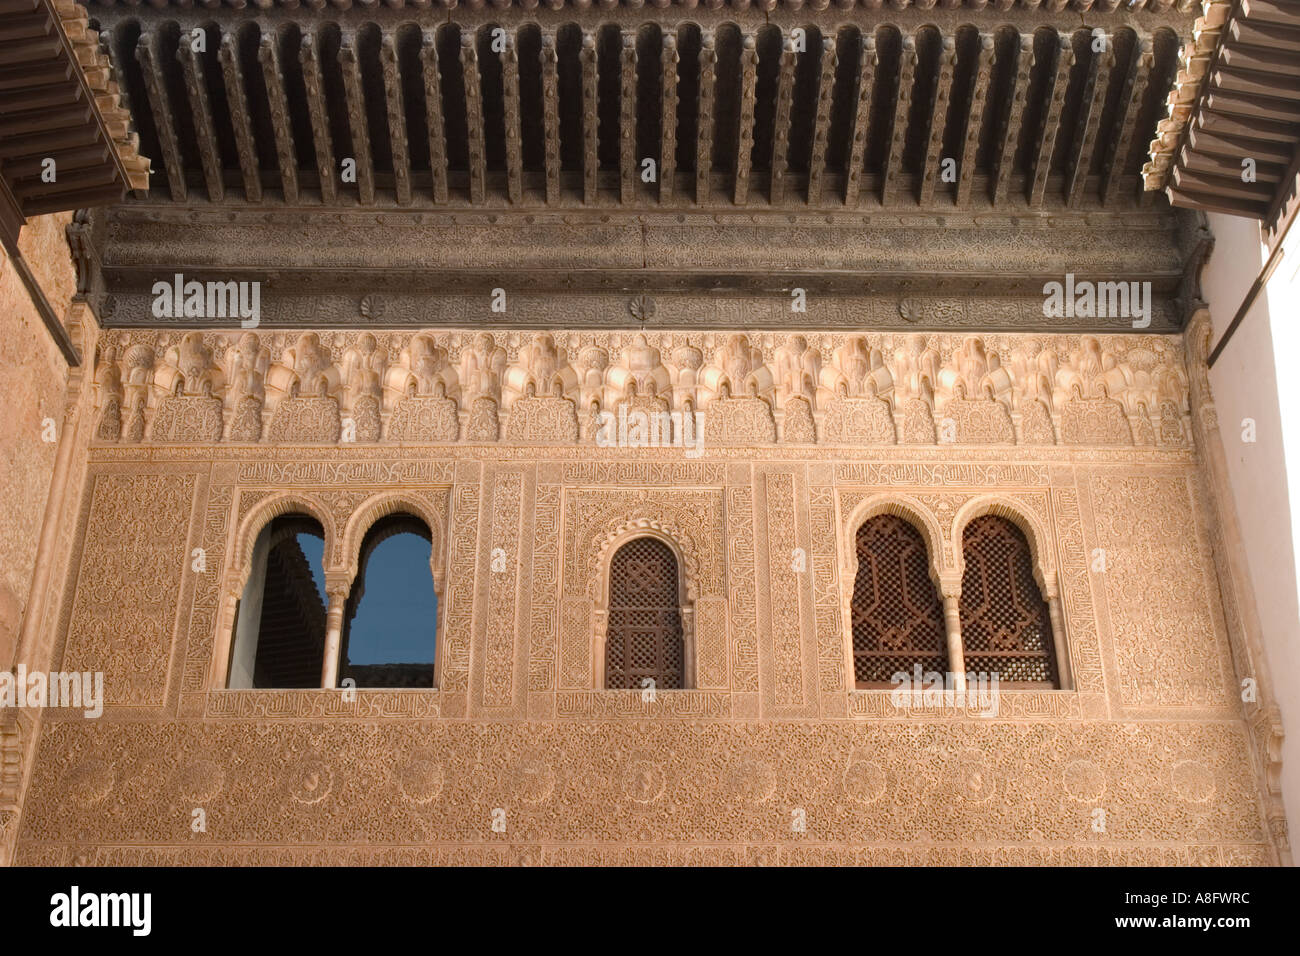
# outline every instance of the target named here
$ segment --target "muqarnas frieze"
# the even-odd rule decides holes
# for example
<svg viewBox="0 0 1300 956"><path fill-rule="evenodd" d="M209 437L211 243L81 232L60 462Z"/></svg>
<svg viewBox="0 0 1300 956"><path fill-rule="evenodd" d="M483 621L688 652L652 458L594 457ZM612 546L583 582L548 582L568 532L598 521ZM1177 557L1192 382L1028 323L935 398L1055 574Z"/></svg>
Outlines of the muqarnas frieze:
<svg viewBox="0 0 1300 956"><path fill-rule="evenodd" d="M703 443L722 445L1106 445L1185 447L1190 437L1186 378L1180 342L1156 335L1071 335L899 333L746 333L439 331L248 332L107 330L99 349L95 370L98 442L203 444L215 442L354 443L398 442L423 443L598 444L602 422L628 412L672 416L668 442L684 443L697 416L704 422Z"/></svg>

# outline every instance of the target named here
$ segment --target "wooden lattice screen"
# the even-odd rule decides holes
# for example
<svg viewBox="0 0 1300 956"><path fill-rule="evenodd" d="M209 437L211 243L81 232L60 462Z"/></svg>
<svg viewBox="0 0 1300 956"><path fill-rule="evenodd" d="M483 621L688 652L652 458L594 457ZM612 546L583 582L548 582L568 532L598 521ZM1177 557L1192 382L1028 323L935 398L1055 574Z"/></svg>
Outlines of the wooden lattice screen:
<svg viewBox="0 0 1300 956"><path fill-rule="evenodd" d="M684 640L678 596L678 568L675 555L666 544L653 538L643 537L627 542L614 555L610 569L609 609L605 664L605 684L608 689L631 688L641 689L643 678L652 678L656 689L678 689L684 687Z"/></svg>
<svg viewBox="0 0 1300 956"><path fill-rule="evenodd" d="M851 604L851 615L855 679L859 687L890 686L893 675L899 671L911 675L916 664L925 672L947 672L947 645L942 606L929 573L929 563L924 539L911 523L892 515L881 515L864 522L857 532L856 545L858 566Z"/></svg>
<svg viewBox="0 0 1300 956"><path fill-rule="evenodd" d="M970 521L963 533L964 572L959 608L966 671L998 674L1000 684L1049 687L1059 687L1050 614L1033 575L1033 563L1028 543L1022 531L1005 518L988 514Z"/></svg>

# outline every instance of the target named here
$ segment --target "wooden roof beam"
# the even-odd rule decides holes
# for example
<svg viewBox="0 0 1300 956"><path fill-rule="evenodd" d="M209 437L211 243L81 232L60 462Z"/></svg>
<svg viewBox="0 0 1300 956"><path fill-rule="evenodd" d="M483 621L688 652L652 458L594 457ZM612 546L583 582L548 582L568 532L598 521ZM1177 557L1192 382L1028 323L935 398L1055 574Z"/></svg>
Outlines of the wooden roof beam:
<svg viewBox="0 0 1300 956"><path fill-rule="evenodd" d="M752 154L757 67L758 59L755 34L745 31L743 37L740 58L740 86L738 131L734 164L734 180L733 201L737 206L747 203Z"/></svg>
<svg viewBox="0 0 1300 956"><path fill-rule="evenodd" d="M254 139L237 47L234 33L226 33L222 38L218 54L222 69L227 102L234 131L236 148L243 179L245 198L251 202L261 202L262 196L260 165Z"/></svg>
<svg viewBox="0 0 1300 956"><path fill-rule="evenodd" d="M583 182L583 203L588 204L594 203L597 195L598 154L597 126L598 122L597 101L597 57L595 37L591 31L584 29L580 54L582 81Z"/></svg>
<svg viewBox="0 0 1300 956"><path fill-rule="evenodd" d="M880 200L882 204L886 203L902 165L908 120L908 115L914 83L914 76L917 59L916 40L911 36L903 36L897 85L890 136L890 146L881 179Z"/></svg>
<svg viewBox="0 0 1300 956"><path fill-rule="evenodd" d="M1267 211L1268 205L1266 201L1252 202L1237 200L1215 194L1208 194L1170 185L1165 191L1172 205L1249 218L1262 219Z"/></svg>
<svg viewBox="0 0 1300 956"><path fill-rule="evenodd" d="M1120 113L1118 130L1111 144L1103 166L1101 189L1103 204L1113 203L1119 195L1121 186L1126 177L1124 166L1127 160L1148 84L1150 71L1154 58L1154 45L1150 37L1142 37L1135 48L1120 99Z"/></svg>
<svg viewBox="0 0 1300 956"><path fill-rule="evenodd" d="M1286 146L1245 137L1226 135L1208 131L1193 124L1188 127L1187 142L1194 149L1198 151L1232 158L1239 162L1243 158L1252 158L1261 163L1289 164L1292 159L1292 150Z"/></svg>
<svg viewBox="0 0 1300 956"><path fill-rule="evenodd" d="M543 101L544 130L545 200L548 204L558 202L560 198L560 176L562 169L562 157L560 139L560 114L558 84L558 56L554 29L543 28L540 51Z"/></svg>
<svg viewBox="0 0 1300 956"><path fill-rule="evenodd" d="M298 201L297 162L285 90L283 74L280 65L278 44L274 35L266 34L261 37L257 57L261 63L268 101L268 106L275 143L282 190L285 202L295 205Z"/></svg>
<svg viewBox="0 0 1300 956"><path fill-rule="evenodd" d="M370 148L366 108L355 41L351 35L344 33L338 55L345 89L346 111L355 165L359 200L362 205L373 205L375 201L374 171Z"/></svg>
<svg viewBox="0 0 1300 956"><path fill-rule="evenodd" d="M467 30L461 33L461 60L466 98L466 114L468 133L468 155L471 203L482 204L486 199L486 149L482 94L482 84L475 38L472 32Z"/></svg>
<svg viewBox="0 0 1300 956"><path fill-rule="evenodd" d="M422 34L419 54L424 91L430 160L432 198L435 203L446 203L448 199L448 161L436 32L432 30L425 30Z"/></svg>
<svg viewBox="0 0 1300 956"><path fill-rule="evenodd" d="M676 138L678 91L678 65L680 61L676 34L666 30L662 38L661 65L661 98L659 184L659 201L665 203L671 201L675 183L677 142Z"/></svg>
<svg viewBox="0 0 1300 956"><path fill-rule="evenodd" d="M942 45L938 58L928 126L927 144L918 193L918 202L924 206L933 203L937 172L939 167L956 59L956 44L954 36L946 35L942 39Z"/></svg>
<svg viewBox="0 0 1300 956"><path fill-rule="evenodd" d="M994 37L990 34L980 34L979 49L975 66L975 76L966 107L966 125L956 193L956 205L964 205L968 203L973 184L975 168L977 164L979 141L987 98L987 92L991 82L991 73L996 57Z"/></svg>
<svg viewBox="0 0 1300 956"><path fill-rule="evenodd" d="M507 196L512 205L522 202L522 148L520 112L519 65L515 36L507 34L505 49L499 53L502 70L502 89L504 120L505 152L507 177Z"/></svg>
<svg viewBox="0 0 1300 956"><path fill-rule="evenodd" d="M1075 59L1069 36L1058 32L1058 42L1050 72L1051 84L1047 93L1049 101L1038 131L1038 144L1035 154L1029 200L1031 207L1041 207L1043 203L1062 109L1066 95L1070 70L1074 63Z"/></svg>
<svg viewBox="0 0 1300 956"><path fill-rule="evenodd" d="M394 38L390 32L385 32L381 40L380 61L384 84L387 125L389 132L396 198L399 205L409 205L412 201L411 178L402 84Z"/></svg>
<svg viewBox="0 0 1300 956"><path fill-rule="evenodd" d="M206 85L201 65L191 44L183 41L178 46L177 57L182 67L186 91L189 98L193 124L210 201L221 202L224 197L222 161L216 138Z"/></svg>
<svg viewBox="0 0 1300 956"><path fill-rule="evenodd" d="M1066 205L1076 205L1082 198L1088 179L1102 114L1105 107L1110 78L1115 62L1113 39L1098 28L1092 34L1092 54L1090 59L1088 76L1083 93L1080 115L1078 119L1066 176ZM1100 41L1102 48L1100 53L1096 48Z"/></svg>
<svg viewBox="0 0 1300 956"><path fill-rule="evenodd" d="M1271 198L1273 190L1265 183L1244 183L1239 175L1224 177L1192 171L1175 166L1171 173L1171 183L1184 190L1248 201L1259 200L1266 203Z"/></svg>
<svg viewBox="0 0 1300 956"><path fill-rule="evenodd" d="M157 55L155 34L145 32L139 38L135 51L137 60L142 72L146 92L156 129L172 200L183 203L187 197L184 167L179 144L172 121L174 113L169 100Z"/></svg>
<svg viewBox="0 0 1300 956"><path fill-rule="evenodd" d="M844 202L846 206L856 206L860 198L870 121L875 72L879 64L879 56L874 35L864 33L861 43L856 102L846 172Z"/></svg>
<svg viewBox="0 0 1300 956"><path fill-rule="evenodd" d="M775 98L775 109L769 165L770 173L770 200L773 205L779 205L784 199L785 175L788 165L790 127L796 57L791 36L783 34L778 64L777 87Z"/></svg>
<svg viewBox="0 0 1300 956"><path fill-rule="evenodd" d="M711 30L705 29L701 31L701 46L699 57L698 127L696 149L696 168L695 201L698 206L709 201L712 181L715 88L716 82L717 56L715 36Z"/></svg>
<svg viewBox="0 0 1300 956"><path fill-rule="evenodd" d="M322 201L331 204L337 202L336 174L328 115L319 59L314 39L309 32L303 32L299 56L312 131L313 144Z"/></svg>
<svg viewBox="0 0 1300 956"><path fill-rule="evenodd" d="M637 56L635 34L621 30L620 78L619 99L620 106L619 123L619 158L620 201L626 205L636 200L636 184L638 176L638 165L636 153L637 115L637 93L636 84Z"/></svg>
<svg viewBox="0 0 1300 956"><path fill-rule="evenodd" d="M823 189L822 182L825 171L834 83L838 67L838 53L835 39L831 36L823 36L812 144L810 155L806 199L808 204L820 204Z"/></svg>

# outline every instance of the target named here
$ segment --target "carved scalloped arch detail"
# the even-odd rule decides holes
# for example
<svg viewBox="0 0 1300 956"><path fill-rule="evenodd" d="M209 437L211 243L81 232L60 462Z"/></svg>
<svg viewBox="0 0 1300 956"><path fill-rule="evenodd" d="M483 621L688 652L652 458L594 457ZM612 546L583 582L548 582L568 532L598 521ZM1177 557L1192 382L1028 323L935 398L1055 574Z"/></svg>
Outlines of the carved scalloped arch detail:
<svg viewBox="0 0 1300 956"><path fill-rule="evenodd" d="M881 494L864 499L854 507L845 523L845 533L842 538L843 552L841 563L843 574L842 579L851 592L857 569L856 550L857 532L866 521L883 514L893 515L913 525L921 534L927 548L931 578L939 589L943 557L946 552L943 533L938 520L922 503L910 496L891 494Z"/></svg>
<svg viewBox="0 0 1300 956"><path fill-rule="evenodd" d="M300 511L320 522L326 541L325 553L326 563L325 571L328 576L333 570L328 558L339 553L337 549L339 537L329 508L314 496L296 492L288 492L270 497L256 505L243 520L237 532L230 552L232 561L231 570L233 577L232 584L241 592L247 581L252 554L258 535L274 519L285 514Z"/></svg>
<svg viewBox="0 0 1300 956"><path fill-rule="evenodd" d="M433 537L431 568L439 595L443 592L446 563L445 553L447 540L444 513L438 502L430 502L410 493L385 491L375 494L360 504L349 517L342 533L341 546L348 582L354 581L359 568L359 555L361 544L370 528L379 520L393 514L408 513L424 522Z"/></svg>
<svg viewBox="0 0 1300 956"><path fill-rule="evenodd" d="M994 515L1007 519L1025 534L1033 562L1034 577L1042 591L1042 595L1046 600L1056 593L1056 566L1053 552L1048 544L1052 539L1041 519L1023 502L1001 495L981 495L965 503L957 512L953 520L950 553L953 561L952 568L958 575L964 574L965 567L962 540L965 527L973 519L987 515Z"/></svg>
<svg viewBox="0 0 1300 956"><path fill-rule="evenodd" d="M602 607L608 600L608 573L611 560L620 546L637 537L653 537L664 542L672 549L679 562L685 592L681 599L685 603L693 605L697 602L698 562L694 545L689 535L672 523L648 518L637 518L620 524L614 531L605 536L597 552L597 563L598 573L594 582L596 589L595 595L596 607Z"/></svg>

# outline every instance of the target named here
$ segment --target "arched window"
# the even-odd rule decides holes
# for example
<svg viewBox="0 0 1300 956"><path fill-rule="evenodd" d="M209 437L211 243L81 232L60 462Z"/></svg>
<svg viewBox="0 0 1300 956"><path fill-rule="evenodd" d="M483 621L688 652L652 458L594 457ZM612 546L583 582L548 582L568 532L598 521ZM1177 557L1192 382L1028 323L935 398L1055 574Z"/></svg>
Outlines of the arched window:
<svg viewBox="0 0 1300 956"><path fill-rule="evenodd" d="M1033 561L1025 534L1011 521L995 515L986 515L970 520L963 532L964 571L959 605L965 669L969 672L997 673L1000 684L1055 688L1059 686L1050 613L1033 575Z"/></svg>
<svg viewBox="0 0 1300 956"><path fill-rule="evenodd" d="M319 521L301 514L286 514L273 519L260 533L254 546L249 577L237 607L228 682L230 688L309 688L321 686L326 630L326 603L323 565L324 535Z"/></svg>
<svg viewBox="0 0 1300 956"><path fill-rule="evenodd" d="M850 609L855 680L859 688L892 686L895 673L906 672L910 679L917 664L923 673L948 671L947 642L942 604L931 579L927 547L921 534L911 523L894 515L882 514L868 520L859 527L856 538L857 569Z"/></svg>
<svg viewBox="0 0 1300 956"><path fill-rule="evenodd" d="M411 688L432 688L434 684L434 659L436 644L437 601L431 567L432 545L430 530L422 520L406 514L393 514L380 519L371 527L361 542L357 575L346 605L341 638L338 681L353 678L356 687Z"/></svg>
<svg viewBox="0 0 1300 956"><path fill-rule="evenodd" d="M651 537L638 537L622 545L611 560L609 579L608 629L605 650L605 685L607 689L642 688L644 678L653 679L655 689L679 689L686 686L684 641L679 595L678 562L672 550L666 543Z"/></svg>

